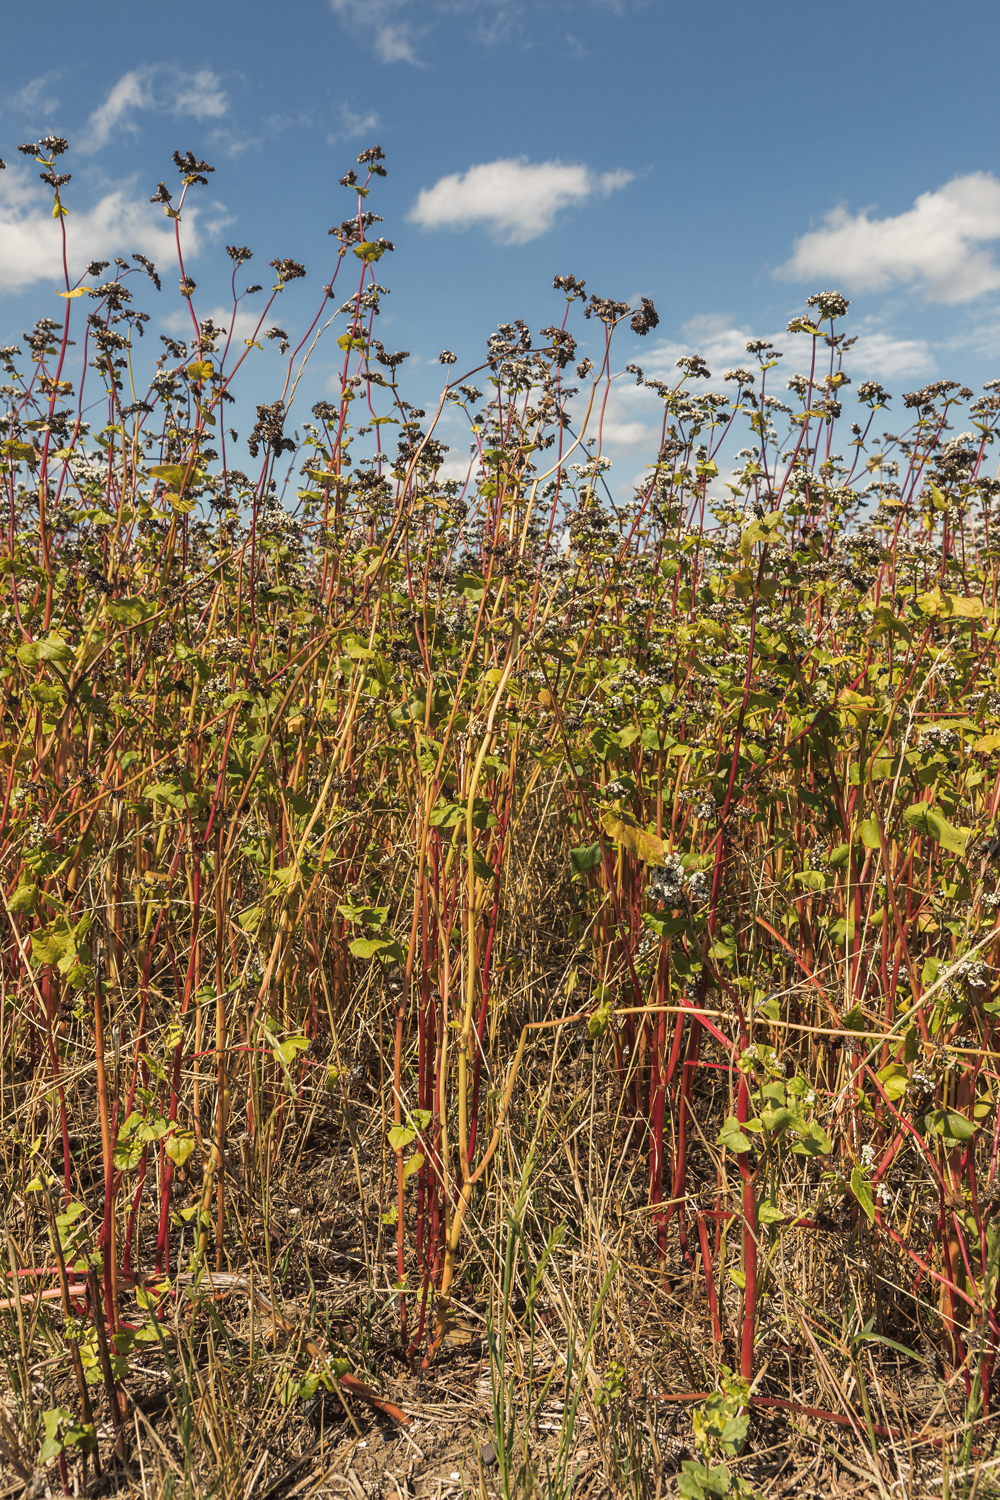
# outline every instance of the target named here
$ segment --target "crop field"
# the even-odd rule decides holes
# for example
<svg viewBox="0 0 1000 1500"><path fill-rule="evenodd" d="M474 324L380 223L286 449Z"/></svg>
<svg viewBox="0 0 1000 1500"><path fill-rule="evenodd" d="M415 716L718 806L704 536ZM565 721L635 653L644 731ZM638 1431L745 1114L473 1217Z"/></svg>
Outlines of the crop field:
<svg viewBox="0 0 1000 1500"><path fill-rule="evenodd" d="M667 1496L985 1496L1000 1493L999 991L1000 627L996 393L946 380L892 395L854 369L847 301L834 290L809 296L782 349L751 341L743 368L721 372L686 356L669 386L624 362L658 326L656 306L601 297L570 273L554 278L551 327L500 324L471 372L442 351L436 408L407 400L407 358L376 337L392 242L376 233L381 149L360 153L311 326L278 328L283 290L307 269L231 245L233 317L204 320L184 262L184 217L213 168L180 152L154 195L177 229L176 267L124 255L74 271L72 199L59 137L19 148L40 164L66 244L64 310L0 352L0 1154L0 1493L377 1500L667 1500ZM611 489L602 427L614 382L645 384L662 405L662 433L631 499ZM238 392L272 341L282 380L245 420ZM179 278L188 337L138 336ZM306 401L316 347L341 370L329 400ZM471 451L465 481L440 473L458 424ZM250 472L232 466L239 420Z"/></svg>

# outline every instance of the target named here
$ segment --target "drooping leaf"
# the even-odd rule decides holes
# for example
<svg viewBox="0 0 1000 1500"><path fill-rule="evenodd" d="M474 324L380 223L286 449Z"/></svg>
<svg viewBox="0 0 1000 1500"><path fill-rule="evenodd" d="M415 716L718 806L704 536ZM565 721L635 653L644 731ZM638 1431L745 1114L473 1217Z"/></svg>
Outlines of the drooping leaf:
<svg viewBox="0 0 1000 1500"><path fill-rule="evenodd" d="M871 1187L866 1175L860 1166L856 1165L852 1171L850 1181L851 1191L868 1220L873 1224L875 1216L875 1203Z"/></svg>
<svg viewBox="0 0 1000 1500"><path fill-rule="evenodd" d="M418 1152L408 1159L403 1168L403 1179L404 1183L408 1180L410 1176L421 1168L424 1162L424 1157L422 1153Z"/></svg>
<svg viewBox="0 0 1000 1500"><path fill-rule="evenodd" d="M601 814L601 826L613 839L622 844L637 858L646 863L661 864L665 856L665 846L662 839L645 831L630 815L606 810Z"/></svg>

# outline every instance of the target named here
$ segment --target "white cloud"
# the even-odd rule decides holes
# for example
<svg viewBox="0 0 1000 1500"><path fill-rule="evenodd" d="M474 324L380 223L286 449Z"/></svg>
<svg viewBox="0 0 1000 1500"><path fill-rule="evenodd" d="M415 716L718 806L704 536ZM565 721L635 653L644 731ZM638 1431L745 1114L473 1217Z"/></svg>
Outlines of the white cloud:
<svg viewBox="0 0 1000 1500"><path fill-rule="evenodd" d="M139 69L126 72L114 86L103 103L92 113L88 122L87 132L79 148L85 151L96 151L106 145L116 127L120 125L131 130L135 129L129 117L134 110L149 108L152 104L152 96L149 87L149 69Z"/></svg>
<svg viewBox="0 0 1000 1500"><path fill-rule="evenodd" d="M577 15L587 7L619 17L658 0L575 0L575 7L562 0L533 0L530 5L523 0L330 0L330 9L352 35L373 49L382 63L407 62L418 67L424 65L419 53L420 45L443 23L454 28L457 18L467 18L465 33L481 45L494 46L512 39L527 47L535 45L540 26L558 34L565 13L575 11ZM566 34L567 47L578 56L586 55L582 44L574 34Z"/></svg>
<svg viewBox="0 0 1000 1500"><path fill-rule="evenodd" d="M220 150L224 152L226 156L232 159L239 157L246 150L260 147L260 138L238 136L226 129L214 129L207 138L207 145L212 151Z"/></svg>
<svg viewBox="0 0 1000 1500"><path fill-rule="evenodd" d="M800 280L831 278L857 290L879 290L895 283L920 284L929 300L952 304L970 300L1000 287L1000 269L986 245L1000 238L1000 181L988 172L976 172L955 178L936 191L921 194L910 209L896 216L873 218L867 210L853 216L843 207L834 208L826 217L825 226L797 239L792 258L774 274Z"/></svg>
<svg viewBox="0 0 1000 1500"><path fill-rule="evenodd" d="M260 320L260 314L238 309L234 317L232 306L227 307L219 305L206 312L197 311L201 322L210 318L217 328L225 328L228 333L219 340L219 352L225 347L227 338L231 332L230 359L235 352L237 358L245 352L245 341L254 337L261 338L269 329L278 326L271 320L265 321L257 333ZM190 314L186 309L180 309L166 315L160 321L160 326L170 334L186 339L191 337L193 330Z"/></svg>
<svg viewBox="0 0 1000 1500"><path fill-rule="evenodd" d="M222 117L228 110L228 96L221 86L221 81L210 69L204 68L191 75L178 74L176 89L170 109L176 115L190 115L199 120Z"/></svg>
<svg viewBox="0 0 1000 1500"><path fill-rule="evenodd" d="M327 135L328 144L334 144L341 140L351 139L364 135L378 127L379 117L376 112L370 111L360 114L353 111L346 102L341 104L338 113L338 128Z"/></svg>
<svg viewBox="0 0 1000 1500"><path fill-rule="evenodd" d="M569 165L554 161L531 164L523 158L510 158L473 166L463 174L456 173L442 178L430 188L421 191L407 218L426 228L464 229L477 222L486 224L506 243L524 243L546 232L563 206L582 203L596 195L602 197L632 181L633 174L623 170L599 174L582 165Z"/></svg>
<svg viewBox="0 0 1000 1500"><path fill-rule="evenodd" d="M147 65L124 73L110 91L103 103L91 114L80 150L92 152L102 149L117 130L135 131L134 113L144 110L190 117L200 120L222 117L228 111L228 99L218 76L207 67L191 73L161 65Z"/></svg>
<svg viewBox="0 0 1000 1500"><path fill-rule="evenodd" d="M18 291L38 281L62 278L61 232L58 221L52 219L51 195L34 182L27 171L12 163L7 172L0 174L0 283L6 291ZM175 255L172 230L164 225L161 211L143 198L131 199L123 188L107 192L93 207L85 211L73 209L66 220L71 278L75 279L90 260L139 251L157 261ZM192 257L198 253L198 238L194 213L185 215L185 255Z"/></svg>
<svg viewBox="0 0 1000 1500"><path fill-rule="evenodd" d="M17 92L5 98L4 103L7 110L21 116L27 115L45 118L55 111L59 106L60 100L47 94L51 81L59 75L47 74L33 78Z"/></svg>
<svg viewBox="0 0 1000 1500"><path fill-rule="evenodd" d="M538 0L530 12L521 0L330 0L331 9L351 34L372 47L380 61L388 64L402 61L421 67L418 47L444 20L453 22L456 16L471 16L475 23L472 33L478 42L485 45L494 45L522 29L527 16L536 16L541 6Z"/></svg>
<svg viewBox="0 0 1000 1500"><path fill-rule="evenodd" d="M927 340L898 338L878 331L859 335L853 347L845 356L845 366L862 380L876 375L889 379L930 374L934 372L937 364Z"/></svg>
<svg viewBox="0 0 1000 1500"><path fill-rule="evenodd" d="M756 336L749 330L733 326L725 316L708 314L696 316L683 325L681 341L661 340L637 354L637 361L648 375L675 384L683 375L676 362L685 355L700 354L712 372L712 382L721 389L724 370L735 366L750 367L756 362L747 355L746 342ZM765 334L780 350L788 340L785 335Z"/></svg>
<svg viewBox="0 0 1000 1500"><path fill-rule="evenodd" d="M352 33L370 42L381 62L388 63L403 61L419 65L414 46L429 28L426 24L415 25L410 18L414 12L406 13L411 0L331 0L331 9Z"/></svg>
<svg viewBox="0 0 1000 1500"><path fill-rule="evenodd" d="M726 370L733 367L753 368L757 361L746 353L746 342L756 336L748 329L736 327L723 315L701 315L684 324L681 340L663 340L636 355L646 374L674 383L681 377L675 361L683 355L697 353L705 359L712 373L711 386L722 390L722 378ZM936 366L931 346L927 340L896 337L876 327L863 325L855 343L844 357L845 368L856 381L874 377L895 378L932 373ZM764 335L785 357L769 378L773 395L777 393L776 379L781 387L806 356L809 341L802 335L790 335L786 332L772 332Z"/></svg>

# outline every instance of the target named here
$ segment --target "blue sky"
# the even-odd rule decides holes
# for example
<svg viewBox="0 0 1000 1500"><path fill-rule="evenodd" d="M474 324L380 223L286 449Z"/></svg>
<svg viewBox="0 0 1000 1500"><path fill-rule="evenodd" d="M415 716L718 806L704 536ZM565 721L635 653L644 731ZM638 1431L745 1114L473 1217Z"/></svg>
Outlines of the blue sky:
<svg viewBox="0 0 1000 1500"><path fill-rule="evenodd" d="M216 166L208 188L194 188L184 228L198 316L224 314L230 270L225 243L251 246L250 279L270 282L269 259L292 256L309 272L284 293L275 317L292 333L306 325L336 264L328 228L352 212L354 197L337 183L364 147L381 144L389 171L371 200L396 248L377 267L385 298L377 332L388 347L409 349L410 399L430 402L440 382L439 350L454 349L461 370L479 362L496 323L520 316L536 329L562 316L552 275L571 272L604 297L654 299L661 325L643 341L620 338L620 365L638 357L648 374L668 375L681 352L702 352L714 371L740 363L747 337L774 337L792 374L795 344L783 331L810 292L836 286L853 300L848 330L860 337L849 366L855 380L878 377L896 394L942 376L977 385L1000 374L1000 187L995 60L1000 50L1000 6L979 1L843 0L835 9L776 0L532 0L285 0L283 6L186 0L129 8L50 1L6 10L0 73L0 337L10 343L40 315L57 316L53 222L34 166L15 148L47 131L68 137L70 255L77 262L140 249L159 263L165 290L143 294L153 332L184 333L184 314L161 208L147 201L161 179L176 187L172 150L192 150ZM612 408L607 451L629 470L654 441L655 397L622 385ZM281 356L267 344L245 388L259 401L275 396ZM320 350L303 387L304 407L323 394L334 365Z"/></svg>

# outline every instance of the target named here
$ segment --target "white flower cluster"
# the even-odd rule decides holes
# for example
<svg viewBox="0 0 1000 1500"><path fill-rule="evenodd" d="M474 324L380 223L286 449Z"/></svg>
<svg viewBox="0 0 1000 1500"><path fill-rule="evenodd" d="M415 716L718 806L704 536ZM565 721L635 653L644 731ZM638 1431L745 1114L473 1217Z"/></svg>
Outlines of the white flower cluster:
<svg viewBox="0 0 1000 1500"><path fill-rule="evenodd" d="M685 873L679 856L675 854L668 856L663 866L654 867L647 892L651 897L668 905L678 906L684 898L683 890L685 878Z"/></svg>

